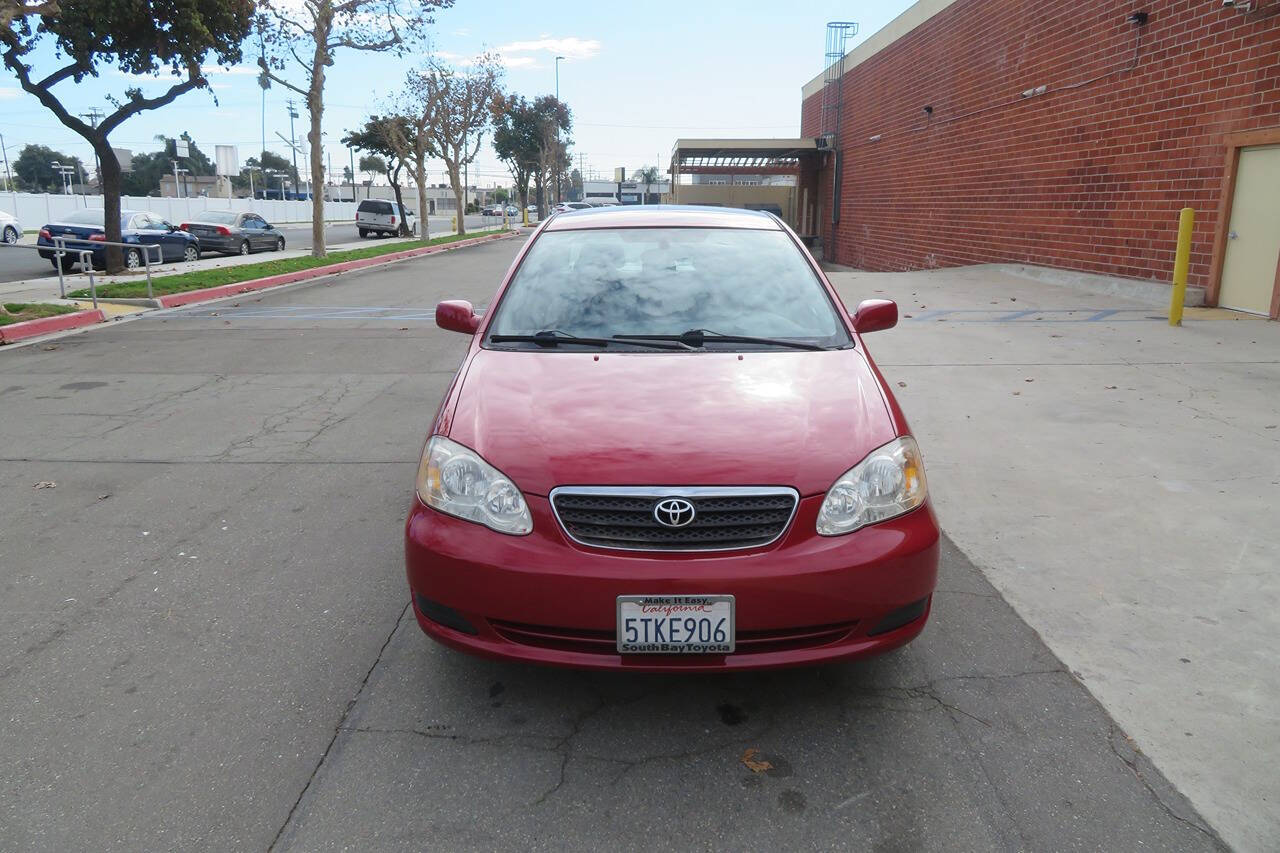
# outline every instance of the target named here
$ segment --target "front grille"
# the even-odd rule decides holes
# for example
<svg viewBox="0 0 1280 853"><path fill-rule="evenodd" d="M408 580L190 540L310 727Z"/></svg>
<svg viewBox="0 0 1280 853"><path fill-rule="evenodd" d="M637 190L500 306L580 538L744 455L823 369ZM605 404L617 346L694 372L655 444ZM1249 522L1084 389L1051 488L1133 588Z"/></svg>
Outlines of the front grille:
<svg viewBox="0 0 1280 853"><path fill-rule="evenodd" d="M614 631L541 626L495 620L489 620L491 626L498 635L509 642L561 651L606 655L616 655L616 635ZM843 641L857 628L858 622L852 622L787 629L778 629L736 632L735 654L767 653L815 648Z"/></svg>
<svg viewBox="0 0 1280 853"><path fill-rule="evenodd" d="M774 487L653 487L562 487L552 491L551 500L554 511L566 533L575 541L591 546L636 550L673 551L728 550L756 547L771 543L781 536L795 512L799 496L793 489ZM684 499L694 507L693 520L684 526L670 527L659 523L654 514L658 504L671 498Z"/></svg>

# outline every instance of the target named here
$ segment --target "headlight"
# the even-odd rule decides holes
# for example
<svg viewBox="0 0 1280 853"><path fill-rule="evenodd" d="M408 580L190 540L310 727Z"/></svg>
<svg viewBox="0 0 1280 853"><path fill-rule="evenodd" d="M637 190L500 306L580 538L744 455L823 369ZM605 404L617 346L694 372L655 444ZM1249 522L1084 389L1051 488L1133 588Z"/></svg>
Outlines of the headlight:
<svg viewBox="0 0 1280 853"><path fill-rule="evenodd" d="M419 498L427 505L442 512L482 524L498 532L514 535L524 535L532 530L532 519L523 495L513 482L473 451L438 434L430 439L424 451L417 477L416 488Z"/></svg>
<svg viewBox="0 0 1280 853"><path fill-rule="evenodd" d="M818 534L830 536L848 533L865 526L901 515L921 505L927 497L927 488L922 461L917 444L911 436L902 436L877 449L838 479L825 496L816 525Z"/></svg>

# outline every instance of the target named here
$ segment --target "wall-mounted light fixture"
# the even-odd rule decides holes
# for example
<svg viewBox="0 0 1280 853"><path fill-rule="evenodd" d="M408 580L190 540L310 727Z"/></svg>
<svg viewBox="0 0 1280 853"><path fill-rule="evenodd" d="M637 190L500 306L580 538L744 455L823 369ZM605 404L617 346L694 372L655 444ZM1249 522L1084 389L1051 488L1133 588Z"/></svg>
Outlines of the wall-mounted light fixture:
<svg viewBox="0 0 1280 853"><path fill-rule="evenodd" d="M881 134L876 134L868 138L868 142L877 142L881 140L882 136Z"/></svg>
<svg viewBox="0 0 1280 853"><path fill-rule="evenodd" d="M1149 14L1144 11L1139 11L1131 14L1127 17L1128 22L1140 27L1146 25L1149 19Z"/></svg>
<svg viewBox="0 0 1280 853"><path fill-rule="evenodd" d="M1222 7L1225 9L1234 9L1242 13L1247 13L1253 11L1254 3L1250 0L1222 0Z"/></svg>
<svg viewBox="0 0 1280 853"><path fill-rule="evenodd" d="M934 110L933 105L925 105L922 109L925 114L931 116Z"/></svg>

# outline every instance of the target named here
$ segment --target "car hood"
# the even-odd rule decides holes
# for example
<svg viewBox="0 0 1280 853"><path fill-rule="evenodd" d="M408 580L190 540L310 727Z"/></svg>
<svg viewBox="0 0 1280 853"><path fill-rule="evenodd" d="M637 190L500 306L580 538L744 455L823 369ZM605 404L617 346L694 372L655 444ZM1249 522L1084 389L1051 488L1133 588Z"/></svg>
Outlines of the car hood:
<svg viewBox="0 0 1280 853"><path fill-rule="evenodd" d="M452 412L446 413L449 438L475 450L529 493L544 495L561 485L790 485L805 495L824 493L839 475L896 435L876 374L859 351L850 349L819 352L673 353L608 353L478 351L470 362Z"/></svg>

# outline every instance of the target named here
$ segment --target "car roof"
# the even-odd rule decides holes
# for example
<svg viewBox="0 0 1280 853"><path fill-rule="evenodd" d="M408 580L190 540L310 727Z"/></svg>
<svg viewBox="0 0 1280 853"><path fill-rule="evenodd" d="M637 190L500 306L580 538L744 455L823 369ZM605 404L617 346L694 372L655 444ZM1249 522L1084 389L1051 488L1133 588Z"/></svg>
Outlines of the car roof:
<svg viewBox="0 0 1280 853"><path fill-rule="evenodd" d="M545 226L545 230L552 231L598 228L693 227L754 229L759 230L781 230L781 226L773 216L765 212L723 207L683 205L622 205L584 209L574 209L554 215Z"/></svg>

